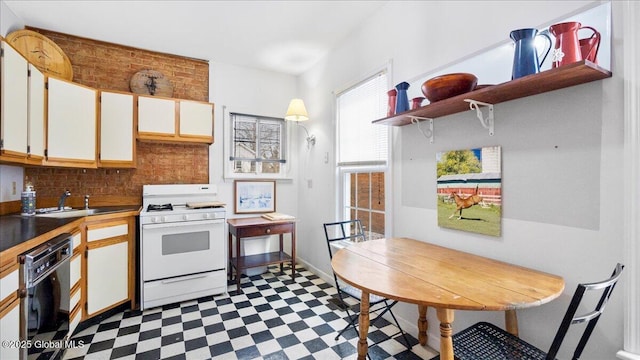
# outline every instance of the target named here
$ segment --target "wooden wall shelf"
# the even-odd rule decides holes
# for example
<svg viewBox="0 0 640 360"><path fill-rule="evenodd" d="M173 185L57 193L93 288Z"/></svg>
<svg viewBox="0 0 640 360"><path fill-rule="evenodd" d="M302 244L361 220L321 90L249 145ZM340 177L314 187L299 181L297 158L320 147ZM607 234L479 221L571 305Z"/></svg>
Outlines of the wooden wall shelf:
<svg viewBox="0 0 640 360"><path fill-rule="evenodd" d="M373 121L374 124L401 126L411 124L412 117L425 118L436 118L465 111L470 109L469 104L463 99L469 99L490 104L496 104L516 99L603 79L611 77L612 73L591 62L585 60L566 65L492 86L466 93L399 114Z"/></svg>

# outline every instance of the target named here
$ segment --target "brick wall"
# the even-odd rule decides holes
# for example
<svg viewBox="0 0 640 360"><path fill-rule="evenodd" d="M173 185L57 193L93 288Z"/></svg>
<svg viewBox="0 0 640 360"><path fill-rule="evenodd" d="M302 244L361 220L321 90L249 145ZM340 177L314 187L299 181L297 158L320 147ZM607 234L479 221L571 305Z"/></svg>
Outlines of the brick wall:
<svg viewBox="0 0 640 360"><path fill-rule="evenodd" d="M205 145L190 145L137 142L137 169L81 169L30 167L25 169L25 181L32 181L37 191L38 207L54 205L56 200L65 189L69 189L73 194L69 201L70 206L81 206L84 194L89 194L93 205L137 204L141 203L142 184L209 183L208 171L209 147ZM160 71L170 80L174 89L174 98L204 101L209 101L209 65L206 61L144 50L93 40L36 28L27 28L41 33L55 42L65 53L72 63L74 75L73 81L93 88L123 91L130 91L129 84L131 77L140 70L149 69Z"/></svg>

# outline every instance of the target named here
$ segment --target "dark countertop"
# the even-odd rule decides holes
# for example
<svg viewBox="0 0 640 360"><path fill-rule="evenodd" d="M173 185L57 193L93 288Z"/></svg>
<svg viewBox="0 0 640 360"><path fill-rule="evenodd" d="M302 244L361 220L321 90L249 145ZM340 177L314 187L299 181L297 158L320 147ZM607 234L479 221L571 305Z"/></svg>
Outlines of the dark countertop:
<svg viewBox="0 0 640 360"><path fill-rule="evenodd" d="M77 220L80 217L57 218L34 216L22 216L18 214L10 214L8 215L0 216L0 252L2 252L31 239ZM123 206L101 207L101 212L95 215L101 215L127 211L136 211L140 208L139 204L134 206Z"/></svg>

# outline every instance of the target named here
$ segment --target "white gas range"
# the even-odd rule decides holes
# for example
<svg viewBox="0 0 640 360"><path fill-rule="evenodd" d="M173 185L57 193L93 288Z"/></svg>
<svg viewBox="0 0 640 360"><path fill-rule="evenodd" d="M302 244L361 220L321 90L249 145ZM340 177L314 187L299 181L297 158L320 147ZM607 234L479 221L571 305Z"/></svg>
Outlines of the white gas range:
<svg viewBox="0 0 640 360"><path fill-rule="evenodd" d="M226 211L223 204L217 201L217 186L208 184L183 184L179 185L143 185L143 209L140 215L140 280L141 309L218 294L226 293L226 264L227 256L225 236Z"/></svg>

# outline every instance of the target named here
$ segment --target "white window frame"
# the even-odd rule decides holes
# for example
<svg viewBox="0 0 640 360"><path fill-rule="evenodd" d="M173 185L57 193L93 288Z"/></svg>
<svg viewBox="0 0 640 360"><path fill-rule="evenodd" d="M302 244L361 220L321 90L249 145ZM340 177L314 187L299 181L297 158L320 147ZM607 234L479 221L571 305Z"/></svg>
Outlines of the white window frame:
<svg viewBox="0 0 640 360"><path fill-rule="evenodd" d="M350 209L355 206L347 207L345 204L350 200L350 193L346 184L350 175L356 173L371 173L380 172L384 174L385 192L385 211L375 210L371 206L366 210L371 213L383 213L385 217L385 237L389 237L391 233L391 219L390 204L391 198L389 189L390 173L390 167L387 165L374 165L372 166L348 166L338 167L338 193L339 195L337 203L338 208L337 212L339 220L350 220ZM367 224L371 224L372 220L370 218L369 221L363 221L363 228ZM364 229L365 233L371 232L370 226ZM370 192L369 205L372 201ZM355 208L358 208L356 200Z"/></svg>
<svg viewBox="0 0 640 360"><path fill-rule="evenodd" d="M287 179L290 167L289 124L282 118L263 115L255 115L232 111L227 111L226 107L223 107L224 129L224 146L223 171L225 179ZM284 162L280 163L280 171L276 173L246 172L235 172L234 160L231 160L233 154L234 138L232 113L234 114L265 119L270 121L275 120L282 121L281 145L282 153L282 158Z"/></svg>
<svg viewBox="0 0 640 360"><path fill-rule="evenodd" d="M383 72L386 72L387 84L387 88L392 89L391 81L392 64L390 60L386 65L369 74L359 81L341 91L336 91L334 102L335 106L336 126L335 140L336 146L336 176L335 180L336 184L336 215L338 220L349 220L350 215L346 203L349 199L349 189L345 189L346 177L353 173L363 173L380 172L384 173L385 193L385 208L384 212L385 218L385 237L390 237L393 232L392 227L393 222L392 217L393 200L391 195L393 187L392 184L392 168L391 163L392 155L391 151L392 147L393 131L389 127L387 143L387 159L386 164L382 164L375 162L365 162L357 163L339 164L339 153L340 141L338 111L338 97L343 93L365 82ZM378 212L377 210L369 209L369 211ZM380 117L386 117L386 113ZM386 126L384 125L374 125L377 126Z"/></svg>

